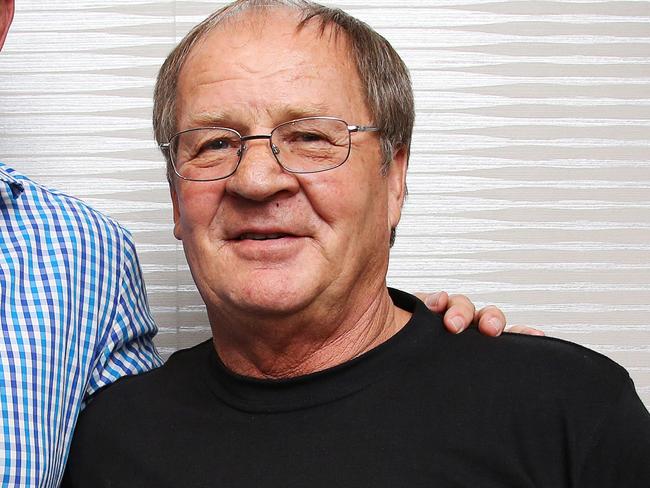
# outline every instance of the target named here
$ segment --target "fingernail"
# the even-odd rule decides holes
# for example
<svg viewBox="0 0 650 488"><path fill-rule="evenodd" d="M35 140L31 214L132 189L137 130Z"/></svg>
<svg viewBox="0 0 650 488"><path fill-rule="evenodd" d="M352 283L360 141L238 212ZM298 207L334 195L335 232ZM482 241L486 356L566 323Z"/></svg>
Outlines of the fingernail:
<svg viewBox="0 0 650 488"><path fill-rule="evenodd" d="M431 307L435 308L437 305L440 298L441 293L439 292L432 295L427 295L425 298L425 304L429 307Z"/></svg>
<svg viewBox="0 0 650 488"><path fill-rule="evenodd" d="M461 332L464 326L464 322L462 318L460 316L456 316L450 319L451 324L455 330L456 334L457 333Z"/></svg>
<svg viewBox="0 0 650 488"><path fill-rule="evenodd" d="M496 335L500 335L502 331L503 325L501 321L497 318L494 317L490 319L489 318L488 325Z"/></svg>

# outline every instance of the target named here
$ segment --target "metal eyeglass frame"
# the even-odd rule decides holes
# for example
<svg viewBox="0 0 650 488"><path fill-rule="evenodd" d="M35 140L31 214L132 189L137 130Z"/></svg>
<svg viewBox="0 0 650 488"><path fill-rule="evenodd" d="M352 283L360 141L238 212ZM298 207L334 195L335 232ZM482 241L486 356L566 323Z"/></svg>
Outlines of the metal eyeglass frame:
<svg viewBox="0 0 650 488"><path fill-rule="evenodd" d="M231 176L236 172L243 158L244 153L247 148L245 142L250 140L267 139L272 153L277 162L285 171L296 174L306 174L317 173L332 170L344 164L349 158L351 151L351 134L354 132L376 132L380 130L378 127L357 125L350 125L345 121L339 118L327 116L315 116L313 117L305 117L284 122L273 128L269 134L260 134L243 136L236 130L231 128L214 126L190 128L176 133L172 137L168 142L159 144L159 148L163 151L169 151L173 140L182 134L193 131L208 129L213 129L226 130L234 133L239 136L241 143L241 148L238 150L239 154L239 158L232 172L226 175L217 178L203 179L190 178L180 175L173 160L173 155L168 155L172 160L172 166L176 175L180 178L189 181L205 182L222 180ZM271 142L273 134L276 130L290 124L308 120L328 120L341 122L346 125L348 132L348 151L343 161L336 165L331 167L310 171L298 171L287 168L280 160L278 156L279 149Z"/></svg>

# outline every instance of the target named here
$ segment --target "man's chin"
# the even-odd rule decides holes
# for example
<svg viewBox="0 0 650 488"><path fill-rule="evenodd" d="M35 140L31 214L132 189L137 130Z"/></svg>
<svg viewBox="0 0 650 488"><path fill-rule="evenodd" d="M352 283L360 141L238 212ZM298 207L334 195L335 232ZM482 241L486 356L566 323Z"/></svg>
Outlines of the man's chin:
<svg viewBox="0 0 650 488"><path fill-rule="evenodd" d="M318 293L314 284L300 280L294 273L284 273L278 270L266 270L250 274L248 279L240 277L240 286L231 286L227 295L224 305L246 315L255 316L262 319L270 317L289 317L295 314L299 314L313 302Z"/></svg>
<svg viewBox="0 0 650 488"><path fill-rule="evenodd" d="M299 317L311 301L302 299L293 299L284 295L281 296L266 296L262 297L254 296L246 300L236 303L236 309L245 317L254 317L260 321L269 319L290 321L292 317Z"/></svg>

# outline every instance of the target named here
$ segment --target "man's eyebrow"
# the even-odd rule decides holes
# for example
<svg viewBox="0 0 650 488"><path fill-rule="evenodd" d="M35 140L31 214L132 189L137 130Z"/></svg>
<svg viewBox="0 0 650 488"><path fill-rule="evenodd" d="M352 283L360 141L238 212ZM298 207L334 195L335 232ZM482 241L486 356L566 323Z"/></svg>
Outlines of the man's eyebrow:
<svg viewBox="0 0 650 488"><path fill-rule="evenodd" d="M329 113L332 111L328 107L318 104L310 104L312 105L297 107L293 106L289 107L277 107L279 108L273 112L276 114L282 114L284 121L315 116L339 116L340 114Z"/></svg>
<svg viewBox="0 0 650 488"><path fill-rule="evenodd" d="M277 125L291 120L315 116L330 116L337 117L341 114L331 113L330 109L323 104L310 104L301 106L289 105L275 105L267 107L264 110ZM200 127L223 127L232 128L240 131L244 131L248 129L250 118L238 116L219 111L208 111L192 114L189 121L191 128Z"/></svg>
<svg viewBox="0 0 650 488"><path fill-rule="evenodd" d="M193 114L190 118L190 123L192 127L212 127L216 126L221 127L230 127L232 124L232 119L221 112L201 112L203 113Z"/></svg>

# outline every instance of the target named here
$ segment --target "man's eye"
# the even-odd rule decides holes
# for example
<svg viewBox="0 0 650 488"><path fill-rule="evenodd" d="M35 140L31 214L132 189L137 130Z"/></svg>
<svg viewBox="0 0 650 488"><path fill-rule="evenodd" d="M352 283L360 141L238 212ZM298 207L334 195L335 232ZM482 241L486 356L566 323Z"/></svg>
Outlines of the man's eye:
<svg viewBox="0 0 650 488"><path fill-rule="evenodd" d="M224 150L232 148L232 141L225 139L215 139L207 142L202 146L201 150L203 151L220 150Z"/></svg>
<svg viewBox="0 0 650 488"><path fill-rule="evenodd" d="M295 132L291 138L291 142L298 143L329 143L331 142L327 135L322 133L316 132Z"/></svg>
<svg viewBox="0 0 650 488"><path fill-rule="evenodd" d="M302 133L298 136L300 140L307 141L315 141L322 140L323 136L319 134L313 133Z"/></svg>

